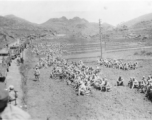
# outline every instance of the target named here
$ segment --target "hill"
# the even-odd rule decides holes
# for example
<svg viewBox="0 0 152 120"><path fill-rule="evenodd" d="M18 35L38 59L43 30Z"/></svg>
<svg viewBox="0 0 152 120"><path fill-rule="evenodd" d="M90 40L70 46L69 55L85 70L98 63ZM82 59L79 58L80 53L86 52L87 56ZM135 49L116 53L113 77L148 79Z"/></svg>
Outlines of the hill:
<svg viewBox="0 0 152 120"><path fill-rule="evenodd" d="M133 19L122 24L125 25L131 28L141 28L145 27L143 28L151 27L152 25L152 13L148 13L150 14L146 14Z"/></svg>
<svg viewBox="0 0 152 120"><path fill-rule="evenodd" d="M99 30L99 28L98 23L91 23L84 19L83 18L75 17L72 19L67 19L67 18L63 16L64 17L58 18L54 18L50 19L44 23L43 23L40 25L46 28L50 28L53 29L59 33L69 34L75 36L81 36L86 38L87 37L92 36L98 34ZM102 25L103 29L110 29L114 27L106 23L105 23Z"/></svg>
<svg viewBox="0 0 152 120"><path fill-rule="evenodd" d="M3 31L7 32L8 36L9 34L13 34L15 38L16 37L27 36L27 35L32 34L39 34L41 36L42 33L43 35L48 33L53 35L54 34L53 30L47 29L43 27L38 24L34 23L32 23L24 19L18 17L14 15L7 15L5 16L0 16L0 25L1 31Z"/></svg>
<svg viewBox="0 0 152 120"><path fill-rule="evenodd" d="M152 38L151 33L152 35L152 13L148 13L150 14L146 14L133 19L125 22L121 24L118 25L115 30L117 31L116 34L117 32L117 37L119 36L123 36L128 38L132 37L131 38L139 39L138 40L140 39L143 40L146 36L146 39L150 39Z"/></svg>
<svg viewBox="0 0 152 120"><path fill-rule="evenodd" d="M37 25L37 24L29 22L29 21L23 19L11 14L12 15L7 15L3 17L10 19L11 20L13 20L19 23L25 23L31 25Z"/></svg>
<svg viewBox="0 0 152 120"><path fill-rule="evenodd" d="M28 21L13 15L8 15L4 16L0 16L0 27L2 30L3 31L7 31L8 34L12 34L15 37L27 36L28 34L32 34L34 33L39 34L43 34L43 35L47 34L54 35L54 33L58 33L67 34L74 38L80 38L80 37L84 39L88 38L92 38L92 36L97 36L99 32L99 28L98 23L93 23L89 22L83 18L75 17L71 19L68 19L65 17L64 16L60 18L54 18L50 19L44 23L40 24L32 23ZM106 23L101 24L102 30L108 30L113 29L113 26Z"/></svg>
<svg viewBox="0 0 152 120"><path fill-rule="evenodd" d="M0 16L0 41L1 43L0 48L7 43L9 43L13 42L17 38L24 37L28 36L32 34L35 34L39 36L46 36L48 33L48 35L52 35L54 34L52 30L43 28L43 27L37 24L33 23L30 22L21 18L17 17L13 15L8 15L4 16Z"/></svg>
<svg viewBox="0 0 152 120"><path fill-rule="evenodd" d="M1 15L1 18L4 19L0 21L1 22L4 24L1 24L1 27L6 28L5 26L6 24L7 28L18 29L34 30L36 30L40 28L38 25L39 24L32 23L28 21L21 18L17 17L13 15L8 15L4 16L2 17Z"/></svg>

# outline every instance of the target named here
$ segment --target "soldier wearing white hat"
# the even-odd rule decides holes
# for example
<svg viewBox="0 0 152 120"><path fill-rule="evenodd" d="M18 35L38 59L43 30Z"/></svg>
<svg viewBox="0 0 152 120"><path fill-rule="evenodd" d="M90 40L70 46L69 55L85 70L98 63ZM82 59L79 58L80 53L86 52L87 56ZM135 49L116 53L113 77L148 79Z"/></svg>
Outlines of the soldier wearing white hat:
<svg viewBox="0 0 152 120"><path fill-rule="evenodd" d="M0 120L31 120L31 118L29 114L21 109L21 108L18 107L10 104L8 104L9 98L9 92L6 88L4 83L0 83ZM12 85L10 88L13 89Z"/></svg>

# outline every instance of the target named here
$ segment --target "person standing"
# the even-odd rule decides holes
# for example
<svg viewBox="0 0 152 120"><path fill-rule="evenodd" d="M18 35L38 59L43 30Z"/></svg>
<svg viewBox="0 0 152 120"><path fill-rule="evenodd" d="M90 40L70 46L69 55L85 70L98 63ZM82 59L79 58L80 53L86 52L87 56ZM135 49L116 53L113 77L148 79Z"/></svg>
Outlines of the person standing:
<svg viewBox="0 0 152 120"><path fill-rule="evenodd" d="M5 84L4 83L0 83L0 120L32 120L31 116L26 112L22 110L22 109L16 106L9 104L8 105L9 97L9 92L6 88Z"/></svg>
<svg viewBox="0 0 152 120"><path fill-rule="evenodd" d="M8 89L9 91L9 103L11 104L13 101L15 106L17 105L17 100L16 100L18 96L17 93L17 91L15 90L13 85L10 85Z"/></svg>
<svg viewBox="0 0 152 120"><path fill-rule="evenodd" d="M39 81L40 73L40 71L38 67L35 68L35 74L34 72L35 78L35 79Z"/></svg>

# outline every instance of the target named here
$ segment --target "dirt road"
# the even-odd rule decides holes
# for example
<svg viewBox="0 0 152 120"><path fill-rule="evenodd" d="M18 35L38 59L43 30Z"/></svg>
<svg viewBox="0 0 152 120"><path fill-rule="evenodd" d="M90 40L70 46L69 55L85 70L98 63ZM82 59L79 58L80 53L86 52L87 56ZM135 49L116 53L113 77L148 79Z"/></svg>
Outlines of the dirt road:
<svg viewBox="0 0 152 120"><path fill-rule="evenodd" d="M18 91L17 94L18 92L17 105L20 106L21 106L23 93L22 94L21 83L21 75L19 69L19 65L18 67L15 59L13 62L12 60L12 63L9 69L9 71L6 78L7 83L6 84L7 88L11 85L13 85L16 91Z"/></svg>

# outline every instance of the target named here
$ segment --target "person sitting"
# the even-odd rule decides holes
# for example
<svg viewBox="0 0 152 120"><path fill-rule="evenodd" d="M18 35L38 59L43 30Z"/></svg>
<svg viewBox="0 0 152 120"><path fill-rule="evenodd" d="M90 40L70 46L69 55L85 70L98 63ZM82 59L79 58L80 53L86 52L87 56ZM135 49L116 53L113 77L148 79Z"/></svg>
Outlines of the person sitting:
<svg viewBox="0 0 152 120"><path fill-rule="evenodd" d="M148 84L144 75L142 79L143 85L147 85Z"/></svg>
<svg viewBox="0 0 152 120"><path fill-rule="evenodd" d="M145 94L147 98L150 91L151 89L152 91L152 82L150 82L147 87L147 89L145 93Z"/></svg>
<svg viewBox="0 0 152 120"><path fill-rule="evenodd" d="M121 76L120 75L117 81L117 86L123 86L124 84L124 82Z"/></svg>
<svg viewBox="0 0 152 120"><path fill-rule="evenodd" d="M152 78L151 78L146 81L148 82L147 85L151 85L149 84L152 83Z"/></svg>
<svg viewBox="0 0 152 120"><path fill-rule="evenodd" d="M104 79L104 83L102 89L104 91L109 92L111 89L110 83L106 80L108 79Z"/></svg>
<svg viewBox="0 0 152 120"><path fill-rule="evenodd" d="M150 74L147 79L147 83L151 78Z"/></svg>
<svg viewBox="0 0 152 120"><path fill-rule="evenodd" d="M129 88L132 88L133 81L133 77L130 77L130 79L128 83Z"/></svg>
<svg viewBox="0 0 152 120"><path fill-rule="evenodd" d="M138 79L137 81L134 77L132 80L133 84L132 82L132 90L134 88L138 88L139 84Z"/></svg>
<svg viewBox="0 0 152 120"><path fill-rule="evenodd" d="M80 85L78 89L78 95L79 95L83 94L83 96L86 90L86 87L84 82L82 81L80 81Z"/></svg>

